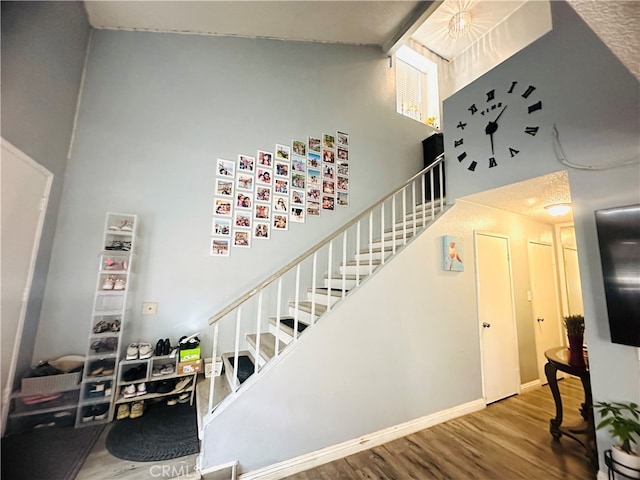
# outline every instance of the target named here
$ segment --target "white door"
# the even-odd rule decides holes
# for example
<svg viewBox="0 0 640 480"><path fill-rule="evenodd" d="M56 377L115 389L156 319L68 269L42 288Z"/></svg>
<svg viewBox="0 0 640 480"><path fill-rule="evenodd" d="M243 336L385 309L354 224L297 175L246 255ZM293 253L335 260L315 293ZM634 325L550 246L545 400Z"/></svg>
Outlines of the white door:
<svg viewBox="0 0 640 480"><path fill-rule="evenodd" d="M2 138L0 159L1 249L2 266L1 273L1 301L0 314L2 319L0 332L1 344L2 427L4 433L9 397L11 393L27 304L51 183L52 174Z"/></svg>
<svg viewBox="0 0 640 480"><path fill-rule="evenodd" d="M519 365L513 296L513 291L508 237L493 234L475 233L476 249L478 303L482 356L483 385L485 401L490 403L518 393L520 380Z"/></svg>
<svg viewBox="0 0 640 480"><path fill-rule="evenodd" d="M580 277L578 262L578 257L576 248L564 246L563 250L565 273L567 296L569 315L584 314Z"/></svg>
<svg viewBox="0 0 640 480"><path fill-rule="evenodd" d="M531 294L533 321L535 333L536 349L539 378L542 385L547 383L544 368L546 361L544 354L545 350L563 345L561 333L562 329L561 317L556 278L557 274L553 254L553 245L534 242L529 242L529 259Z"/></svg>

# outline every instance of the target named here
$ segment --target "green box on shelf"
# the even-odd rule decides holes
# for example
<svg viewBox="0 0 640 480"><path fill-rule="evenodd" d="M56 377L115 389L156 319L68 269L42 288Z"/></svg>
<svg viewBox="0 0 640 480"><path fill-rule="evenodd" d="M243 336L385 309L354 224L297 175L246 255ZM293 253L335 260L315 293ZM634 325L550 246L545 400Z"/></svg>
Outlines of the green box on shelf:
<svg viewBox="0 0 640 480"><path fill-rule="evenodd" d="M185 362L192 361L200 359L201 353L200 346L192 349L180 349L180 362Z"/></svg>

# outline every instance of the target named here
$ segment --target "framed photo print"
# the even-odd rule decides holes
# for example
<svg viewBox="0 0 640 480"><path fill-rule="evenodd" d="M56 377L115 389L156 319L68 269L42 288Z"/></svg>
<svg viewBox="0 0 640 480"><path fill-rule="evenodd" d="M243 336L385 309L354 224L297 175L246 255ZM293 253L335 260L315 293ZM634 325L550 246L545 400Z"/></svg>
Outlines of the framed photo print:
<svg viewBox="0 0 640 480"><path fill-rule="evenodd" d="M305 189L306 177L305 173L297 172L292 174L292 187Z"/></svg>
<svg viewBox="0 0 640 480"><path fill-rule="evenodd" d="M238 170L248 172L254 172L255 166L255 157L243 155L238 155Z"/></svg>
<svg viewBox="0 0 640 480"><path fill-rule="evenodd" d="M449 235L445 235L443 238L443 270L450 271L460 272L464 271L464 266L462 257L463 253L463 238Z"/></svg>
<svg viewBox="0 0 640 480"><path fill-rule="evenodd" d="M291 150L289 146L278 144L276 144L276 159L285 160L287 161L290 160L290 150Z"/></svg>
<svg viewBox="0 0 640 480"><path fill-rule="evenodd" d="M216 195L222 196L226 196L230 197L233 196L233 180L228 180L221 178L216 178Z"/></svg>
<svg viewBox="0 0 640 480"><path fill-rule="evenodd" d="M291 168L293 173L298 172L302 172L302 173L306 172L306 159L307 158L294 155L292 158Z"/></svg>
<svg viewBox="0 0 640 480"><path fill-rule="evenodd" d="M298 155L305 156L306 154L306 144L304 141L294 140L292 141L293 153Z"/></svg>
<svg viewBox="0 0 640 480"><path fill-rule="evenodd" d="M278 176L283 177L287 177L289 176L289 172L290 164L287 162L280 161L276 161L275 164L275 175Z"/></svg>
<svg viewBox="0 0 640 480"><path fill-rule="evenodd" d="M338 160L343 161L347 161L349 160L348 151L347 149L341 147L337 147L337 156Z"/></svg>
<svg viewBox="0 0 640 480"><path fill-rule="evenodd" d="M242 193L243 192L238 192L236 196L236 207L242 209L251 209L252 205L252 199L251 195Z"/></svg>
<svg viewBox="0 0 640 480"><path fill-rule="evenodd" d="M338 192L337 197L337 204L340 206L349 206L349 194L345 192Z"/></svg>
<svg viewBox="0 0 640 480"><path fill-rule="evenodd" d="M338 162L337 165L337 171L338 175L348 175L349 173L349 166L348 162Z"/></svg>
<svg viewBox="0 0 640 480"><path fill-rule="evenodd" d="M229 257L229 247L230 239L222 239L212 238L210 242L210 256L220 256Z"/></svg>
<svg viewBox="0 0 640 480"><path fill-rule="evenodd" d="M225 218L220 218L214 217L212 227L212 235L223 236L230 236L230 220Z"/></svg>
<svg viewBox="0 0 640 480"><path fill-rule="evenodd" d="M313 152L318 152L318 154L321 150L321 139L319 138L309 136L308 139L308 151Z"/></svg>
<svg viewBox="0 0 640 480"><path fill-rule="evenodd" d="M268 205L256 204L255 209L255 213L254 218L257 220L269 220L270 218L270 205Z"/></svg>
<svg viewBox="0 0 640 480"><path fill-rule="evenodd" d="M322 147L330 149L333 149L335 146L335 136L333 135L327 134L323 134L322 141Z"/></svg>
<svg viewBox="0 0 640 480"><path fill-rule="evenodd" d="M238 190L253 191L254 176L240 173L238 176L236 184L236 187Z"/></svg>
<svg viewBox="0 0 640 480"><path fill-rule="evenodd" d="M322 170L322 175L323 179L334 179L335 177L335 168L334 164L329 164L323 163Z"/></svg>
<svg viewBox="0 0 640 480"><path fill-rule="evenodd" d="M224 199L216 198L214 201L214 214L217 215L229 217L231 216L232 208L232 204L231 199Z"/></svg>
<svg viewBox="0 0 640 480"><path fill-rule="evenodd" d="M286 213L288 209L288 201L289 201L288 197L282 196L274 196L273 209L275 215L276 212L285 213Z"/></svg>
<svg viewBox="0 0 640 480"><path fill-rule="evenodd" d="M292 206L299 205L304 205L305 203L305 192L302 190L298 190L292 189L291 196L291 202Z"/></svg>
<svg viewBox="0 0 640 480"><path fill-rule="evenodd" d="M263 202L270 203L271 201L271 187L263 186L257 186L256 197L256 202Z"/></svg>
<svg viewBox="0 0 640 480"><path fill-rule="evenodd" d="M320 203L317 201L311 201L307 202L306 212L308 216L319 216L320 214Z"/></svg>
<svg viewBox="0 0 640 480"><path fill-rule="evenodd" d="M307 199L308 201L312 201L319 202L320 200L321 193L319 188L308 187L307 192Z"/></svg>
<svg viewBox="0 0 640 480"><path fill-rule="evenodd" d="M222 177L228 177L233 178L235 170L235 162L227 160L221 159L217 159L217 174Z"/></svg>
<svg viewBox="0 0 640 480"><path fill-rule="evenodd" d="M326 163L335 163L335 155L334 150L330 149L323 149L322 154L322 161Z"/></svg>
<svg viewBox="0 0 640 480"><path fill-rule="evenodd" d="M320 169L310 168L307 171L307 173L308 183L312 185L320 185L320 181L321 177Z"/></svg>
<svg viewBox="0 0 640 480"><path fill-rule="evenodd" d="M340 190L345 190L345 191L349 189L349 184L348 177L341 176L337 176L337 189Z"/></svg>
<svg viewBox="0 0 640 480"><path fill-rule="evenodd" d="M274 214L273 219L272 225L274 229L279 230L287 230L288 228L288 217L285 213L284 215L280 214Z"/></svg>
<svg viewBox="0 0 640 480"><path fill-rule="evenodd" d="M256 182L257 184L270 185L272 184L272 172L270 169L258 168L257 171L257 175Z"/></svg>
<svg viewBox="0 0 640 480"><path fill-rule="evenodd" d="M348 148L349 144L349 134L347 133L338 131L336 137L336 142L339 147L343 147Z"/></svg>
<svg viewBox="0 0 640 480"><path fill-rule="evenodd" d="M236 247L249 248L251 240L251 230L234 230L233 235L233 246Z"/></svg>
<svg viewBox="0 0 640 480"><path fill-rule="evenodd" d="M304 206L292 206L291 209L291 222L298 223L304 223L305 219L305 211Z"/></svg>
<svg viewBox="0 0 640 480"><path fill-rule="evenodd" d="M321 163L321 157L320 153L317 153L309 152L307 158L307 166L311 168L319 168Z"/></svg>
<svg viewBox="0 0 640 480"><path fill-rule="evenodd" d="M253 229L253 237L257 239L270 239L270 227L269 223L261 222L255 222Z"/></svg>
<svg viewBox="0 0 640 480"><path fill-rule="evenodd" d="M276 178L274 192L277 193L284 194L288 194L289 192L289 180L277 179Z"/></svg>
<svg viewBox="0 0 640 480"><path fill-rule="evenodd" d="M251 226L251 212L236 212L234 220L234 223L235 227L246 228L250 228Z"/></svg>
<svg viewBox="0 0 640 480"><path fill-rule="evenodd" d="M326 195L322 197L322 209L327 210L334 210L334 207L335 201L333 196L328 196Z"/></svg>
<svg viewBox="0 0 640 480"><path fill-rule="evenodd" d="M331 180L324 180L323 183L322 192L325 194L333 195L335 192L335 183Z"/></svg>
<svg viewBox="0 0 640 480"><path fill-rule="evenodd" d="M258 150L257 153L258 165L263 167L267 167L271 168L273 165L273 153L260 150Z"/></svg>

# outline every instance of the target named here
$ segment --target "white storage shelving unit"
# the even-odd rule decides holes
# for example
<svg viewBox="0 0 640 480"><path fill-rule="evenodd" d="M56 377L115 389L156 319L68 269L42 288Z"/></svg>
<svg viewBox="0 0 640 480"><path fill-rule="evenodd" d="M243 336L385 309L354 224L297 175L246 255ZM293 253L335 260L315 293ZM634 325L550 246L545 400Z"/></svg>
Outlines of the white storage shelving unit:
<svg viewBox="0 0 640 480"><path fill-rule="evenodd" d="M107 422L112 418L115 405L118 365L122 347L122 335L130 310L129 294L132 286L135 246L138 227L138 218L136 214L114 213L108 212L106 216L102 249L99 256L99 263L89 337L89 344L80 389L75 425L84 426Z"/></svg>

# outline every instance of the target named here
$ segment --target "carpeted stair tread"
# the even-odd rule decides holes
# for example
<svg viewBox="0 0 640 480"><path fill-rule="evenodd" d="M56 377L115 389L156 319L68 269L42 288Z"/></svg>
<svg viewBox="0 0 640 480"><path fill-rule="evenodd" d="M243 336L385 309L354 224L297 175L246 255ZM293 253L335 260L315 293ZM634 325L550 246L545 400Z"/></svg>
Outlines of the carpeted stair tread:
<svg viewBox="0 0 640 480"><path fill-rule="evenodd" d="M344 275L345 280L349 280L352 281L357 280L358 277L360 278L360 281L368 275L364 273L360 273L359 277L356 274L348 274ZM342 274L338 273L333 273L331 277L331 279L338 280L342 280L343 276ZM324 279L328 279L329 278L325 273L324 278Z"/></svg>
<svg viewBox="0 0 640 480"><path fill-rule="evenodd" d="M267 332L263 332L260 336L260 347L259 352L262 358L267 361L275 356L275 351L276 339L274 335ZM257 334L248 334L246 337L248 342L253 348L257 350L256 346L257 340ZM281 341L279 343L279 351L282 351L286 345L286 344Z"/></svg>
<svg viewBox="0 0 640 480"><path fill-rule="evenodd" d="M381 260L377 259L373 259L370 263L369 259L363 259L358 262L354 261L356 260L348 261L345 266L357 266L355 265L363 266L367 266L371 264L373 265L377 265L381 264ZM343 266L345 265L344 263Z"/></svg>
<svg viewBox="0 0 640 480"><path fill-rule="evenodd" d="M311 313L312 307L312 302L308 301L302 301L298 303L298 310L308 313ZM315 316L319 316L326 312L327 307L324 305L316 303L315 306ZM295 308L295 302L290 302L289 305L291 308Z"/></svg>
<svg viewBox="0 0 640 480"><path fill-rule="evenodd" d="M287 334L292 337L294 332L294 325L295 319L292 317L281 317L280 322L280 329ZM302 333L309 325L298 319L298 334ZM273 326L277 326L277 319L274 317L270 317L270 322Z"/></svg>
<svg viewBox="0 0 640 480"><path fill-rule="evenodd" d="M342 289L338 288L331 288L331 289L323 287L317 287L316 286L315 293L323 295L330 295L333 297L342 297ZM309 293L313 293L313 289L309 287L308 292ZM348 289L345 290L348 291Z"/></svg>
<svg viewBox="0 0 640 480"><path fill-rule="evenodd" d="M238 362L237 377L241 385L245 381L254 373L255 367L254 363L248 355L238 355ZM234 356L232 355L227 358L231 366L235 371L234 364Z"/></svg>

